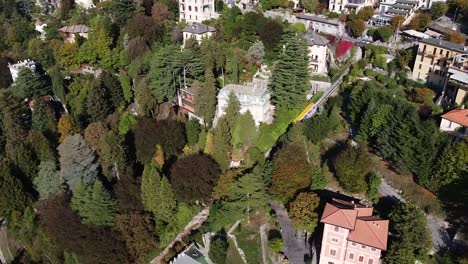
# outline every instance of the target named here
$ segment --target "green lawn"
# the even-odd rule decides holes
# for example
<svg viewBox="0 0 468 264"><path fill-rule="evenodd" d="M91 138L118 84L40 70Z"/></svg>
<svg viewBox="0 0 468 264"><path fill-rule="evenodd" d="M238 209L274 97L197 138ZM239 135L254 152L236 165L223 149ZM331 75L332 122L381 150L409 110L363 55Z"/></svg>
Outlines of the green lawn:
<svg viewBox="0 0 468 264"><path fill-rule="evenodd" d="M229 247L227 253L226 260L226 264L243 264L244 262L238 251L234 245L234 241L233 243L232 239L228 238Z"/></svg>
<svg viewBox="0 0 468 264"><path fill-rule="evenodd" d="M262 263L261 243L261 239L257 229L255 232L251 230L247 227L240 227L242 228L235 233L239 247L244 251L248 263Z"/></svg>

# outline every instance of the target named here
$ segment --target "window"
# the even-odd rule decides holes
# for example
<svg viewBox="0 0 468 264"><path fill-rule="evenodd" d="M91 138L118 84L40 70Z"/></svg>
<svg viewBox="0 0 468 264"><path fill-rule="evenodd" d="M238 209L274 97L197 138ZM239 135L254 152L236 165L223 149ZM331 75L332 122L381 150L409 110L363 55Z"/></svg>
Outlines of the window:
<svg viewBox="0 0 468 264"><path fill-rule="evenodd" d="M335 232L339 232L340 228L336 226L335 226L334 230Z"/></svg>
<svg viewBox="0 0 468 264"><path fill-rule="evenodd" d="M354 259L354 253L351 252L349 255L349 259L352 260Z"/></svg>
<svg viewBox="0 0 468 264"><path fill-rule="evenodd" d="M419 67L420 70L422 68L422 64L420 64Z"/></svg>
<svg viewBox="0 0 468 264"><path fill-rule="evenodd" d="M374 262L374 261L371 257L368 261L368 264L373 264Z"/></svg>
<svg viewBox="0 0 468 264"><path fill-rule="evenodd" d="M330 255L332 256L336 256L336 250L334 249L330 249Z"/></svg>
<svg viewBox="0 0 468 264"><path fill-rule="evenodd" d="M439 53L439 55L442 55L443 53L443 49L441 49Z"/></svg>
<svg viewBox="0 0 468 264"><path fill-rule="evenodd" d="M192 10L191 6L187 7L189 8L189 11L193 11Z"/></svg>
<svg viewBox="0 0 468 264"><path fill-rule="evenodd" d="M333 243L338 243L338 239L337 238L333 238L331 239Z"/></svg>
<svg viewBox="0 0 468 264"><path fill-rule="evenodd" d="M354 242L352 242L352 246L356 246L356 243Z"/></svg>
<svg viewBox="0 0 468 264"><path fill-rule="evenodd" d="M434 48L433 53L433 55L435 55L437 50L437 48Z"/></svg>
<svg viewBox="0 0 468 264"><path fill-rule="evenodd" d="M328 262L328 264L335 264L332 262Z"/></svg>
<svg viewBox="0 0 468 264"><path fill-rule="evenodd" d="M359 256L358 260L359 262L363 262L364 260L364 256L360 255L362 256Z"/></svg>
<svg viewBox="0 0 468 264"><path fill-rule="evenodd" d="M198 7L195 7L195 12L198 12Z"/></svg>
<svg viewBox="0 0 468 264"><path fill-rule="evenodd" d="M376 248L371 248L371 251L375 252L376 250Z"/></svg>
<svg viewBox="0 0 468 264"><path fill-rule="evenodd" d="M446 56L448 59L449 55L449 51L446 52Z"/></svg>
<svg viewBox="0 0 468 264"><path fill-rule="evenodd" d="M362 250L363 249L366 249L366 246L365 245L361 245Z"/></svg>

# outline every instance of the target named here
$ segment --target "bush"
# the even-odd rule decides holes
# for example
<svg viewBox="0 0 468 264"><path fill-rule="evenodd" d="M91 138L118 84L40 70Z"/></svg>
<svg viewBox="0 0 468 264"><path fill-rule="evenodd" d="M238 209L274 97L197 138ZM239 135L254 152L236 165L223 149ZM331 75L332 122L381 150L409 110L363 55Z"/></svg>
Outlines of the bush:
<svg viewBox="0 0 468 264"><path fill-rule="evenodd" d="M372 77L371 78L376 76L378 73L372 70L368 69L367 68L364 72L364 75L368 77Z"/></svg>
<svg viewBox="0 0 468 264"><path fill-rule="evenodd" d="M273 238L268 242L268 246L271 252L278 253L282 251L283 247L283 240L280 238Z"/></svg>

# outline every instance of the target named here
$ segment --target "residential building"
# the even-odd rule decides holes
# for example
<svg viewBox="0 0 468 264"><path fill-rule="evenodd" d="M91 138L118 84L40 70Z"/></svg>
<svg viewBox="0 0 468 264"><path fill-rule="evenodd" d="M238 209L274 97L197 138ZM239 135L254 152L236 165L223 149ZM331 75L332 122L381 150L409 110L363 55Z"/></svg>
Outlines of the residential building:
<svg viewBox="0 0 468 264"><path fill-rule="evenodd" d="M379 4L379 6L378 10L380 13L384 13L388 11L396 2L396 0L381 0Z"/></svg>
<svg viewBox="0 0 468 264"><path fill-rule="evenodd" d="M12 77L13 83L15 82L18 76L19 72L22 68L27 68L33 71L35 71L36 67L36 65L35 61L27 59L28 60L20 61L16 62L18 63L12 64L8 64L8 67L10 71Z"/></svg>
<svg viewBox="0 0 468 264"><path fill-rule="evenodd" d="M215 118L215 124L218 119L224 115L225 108L227 107L230 94L232 93L236 96L240 103L240 112L243 113L250 111L257 126L261 123L265 123L269 124L273 122L274 106L270 103L271 93L268 87L268 81L264 79L254 78L252 82L241 84L228 84L220 90L217 97L218 101Z"/></svg>
<svg viewBox="0 0 468 264"><path fill-rule="evenodd" d="M412 78L416 80L423 80L433 86L442 88L445 84L445 82L448 72L449 60L458 55L464 54L468 54L468 50L462 45L439 39L429 38L419 40L419 44L417 54L413 68Z"/></svg>
<svg viewBox="0 0 468 264"><path fill-rule="evenodd" d="M322 241L319 264L350 264L355 263L376 264L380 263L381 252L387 250L387 245L389 221L372 216L373 208L358 203L341 200L335 198L326 204L321 220L324 225L323 237Z"/></svg>
<svg viewBox="0 0 468 264"><path fill-rule="evenodd" d="M373 0L329 0L329 4L328 7L329 11L340 13L343 12L349 13L352 11L358 12L363 8L366 6L373 6Z"/></svg>
<svg viewBox="0 0 468 264"><path fill-rule="evenodd" d="M203 38L208 38L212 36L216 30L214 29L216 28L203 24L199 23L195 23L193 24L188 26L182 30L183 34L183 46L185 46L186 41L192 38L196 39L199 44L200 44Z"/></svg>
<svg viewBox="0 0 468 264"><path fill-rule="evenodd" d="M196 115L195 110L195 104L196 92L193 88L188 87L179 89L178 94L178 101L179 111L186 114L187 115L189 119L198 119L202 124L204 119Z"/></svg>
<svg viewBox="0 0 468 264"><path fill-rule="evenodd" d="M462 109L455 109L450 111L446 113L441 116L440 130L446 132L459 138L463 138L468 136L468 109L460 108Z"/></svg>
<svg viewBox="0 0 468 264"><path fill-rule="evenodd" d="M336 36L340 36L345 32L344 25L337 20L333 19L329 19L325 17L313 15L299 14L296 17L297 21L303 23L307 28L311 28L316 31L325 33Z"/></svg>
<svg viewBox="0 0 468 264"><path fill-rule="evenodd" d="M327 44L330 42L326 38L320 35L314 30L311 27L307 32L305 37L308 44L310 67L311 72L316 74L327 73L327 67L328 49Z"/></svg>
<svg viewBox="0 0 468 264"><path fill-rule="evenodd" d="M75 0L75 4L80 6L85 9L87 9L95 7L94 2L93 4L93 0Z"/></svg>
<svg viewBox="0 0 468 264"><path fill-rule="evenodd" d="M447 60L448 65L448 69L447 76L445 82L443 96L445 100L451 104L458 105L466 104L468 100L468 54L461 54Z"/></svg>
<svg viewBox="0 0 468 264"><path fill-rule="evenodd" d="M41 40L45 40L46 38L45 26L46 28L47 26L48 25L44 23L39 20L37 20L34 22L35 26L35 30L40 33L39 39L40 38Z"/></svg>
<svg viewBox="0 0 468 264"><path fill-rule="evenodd" d="M179 0L179 10L180 14L179 21L184 21L190 23L202 22L203 21L215 18L216 20L219 16L215 11L215 0Z"/></svg>
<svg viewBox="0 0 468 264"><path fill-rule="evenodd" d="M86 64L82 64L80 68L76 70L71 71L72 73L83 74L91 74L96 78L97 78L101 75L103 71L102 69L93 67Z"/></svg>
<svg viewBox="0 0 468 264"><path fill-rule="evenodd" d="M66 26L59 29L59 31L63 38L65 42L72 43L76 42L76 37L77 35L84 38L88 39L88 33L90 32L90 28L85 25L80 24L76 25Z"/></svg>
<svg viewBox="0 0 468 264"><path fill-rule="evenodd" d="M208 256L208 252L203 248L199 246L195 243L190 244L185 250L176 256L173 260L168 263L170 264L205 264L212 263Z"/></svg>

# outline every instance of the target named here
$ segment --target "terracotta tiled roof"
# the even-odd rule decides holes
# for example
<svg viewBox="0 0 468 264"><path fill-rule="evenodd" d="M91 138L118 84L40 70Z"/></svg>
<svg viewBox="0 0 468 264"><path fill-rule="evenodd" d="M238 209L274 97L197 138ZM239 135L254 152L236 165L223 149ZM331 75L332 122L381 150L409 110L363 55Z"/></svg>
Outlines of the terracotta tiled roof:
<svg viewBox="0 0 468 264"><path fill-rule="evenodd" d="M441 116L443 118L456 123L464 126L468 126L468 109L455 109L451 111Z"/></svg>
<svg viewBox="0 0 468 264"><path fill-rule="evenodd" d="M358 217L356 220L355 229L350 231L348 238L348 240L360 243L366 245L381 249L382 250L386 250L387 246L388 230L389 225L389 221L380 219L371 216L369 217Z"/></svg>
<svg viewBox="0 0 468 264"><path fill-rule="evenodd" d="M384 250L386 250L387 244L389 220L382 220L372 216L373 208L357 203L349 202L337 199L332 199L332 201L328 202L325 207L321 220L321 222L345 228L350 230L348 240L356 242Z"/></svg>

